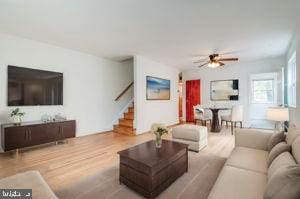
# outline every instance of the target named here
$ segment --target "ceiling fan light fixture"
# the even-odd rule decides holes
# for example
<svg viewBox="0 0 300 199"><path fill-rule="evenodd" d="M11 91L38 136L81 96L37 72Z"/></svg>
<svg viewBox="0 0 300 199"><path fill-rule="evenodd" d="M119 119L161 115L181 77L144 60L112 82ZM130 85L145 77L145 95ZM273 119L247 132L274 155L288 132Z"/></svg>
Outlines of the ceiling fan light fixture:
<svg viewBox="0 0 300 199"><path fill-rule="evenodd" d="M212 61L214 62L210 62L207 66L211 68L216 68L220 66L220 63L218 62Z"/></svg>
<svg viewBox="0 0 300 199"><path fill-rule="evenodd" d="M212 54L210 55L209 56L209 60L207 61L205 61L205 63L198 66L199 68L205 66L209 67L210 68L217 68L221 66L224 66L225 65L224 61L237 61L240 59L236 58L223 58L219 56L221 55L217 54ZM204 60L200 60L195 62L193 63L202 63L203 61Z"/></svg>

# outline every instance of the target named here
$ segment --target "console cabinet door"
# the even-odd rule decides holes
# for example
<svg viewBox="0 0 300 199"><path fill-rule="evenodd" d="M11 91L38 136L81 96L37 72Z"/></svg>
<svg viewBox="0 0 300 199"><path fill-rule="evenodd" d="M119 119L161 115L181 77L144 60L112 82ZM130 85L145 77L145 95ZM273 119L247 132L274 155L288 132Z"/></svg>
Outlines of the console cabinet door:
<svg viewBox="0 0 300 199"><path fill-rule="evenodd" d="M4 131L4 138L5 142L4 143L5 151L13 150L29 146L31 146L30 140L29 139L29 135L28 128L26 127L9 127L11 128L6 128Z"/></svg>
<svg viewBox="0 0 300 199"><path fill-rule="evenodd" d="M75 121L65 121L67 122L62 122L60 125L60 139L65 139L75 137L75 130L76 126Z"/></svg>
<svg viewBox="0 0 300 199"><path fill-rule="evenodd" d="M47 138L49 141L50 142L56 141L60 140L60 130L61 132L60 128L61 129L59 125L55 123L49 123L51 124L47 124L46 130L47 134Z"/></svg>
<svg viewBox="0 0 300 199"><path fill-rule="evenodd" d="M30 126L29 129L29 138L31 145L37 145L47 143L52 141L48 138L46 130L47 129L45 125L36 125L34 126Z"/></svg>

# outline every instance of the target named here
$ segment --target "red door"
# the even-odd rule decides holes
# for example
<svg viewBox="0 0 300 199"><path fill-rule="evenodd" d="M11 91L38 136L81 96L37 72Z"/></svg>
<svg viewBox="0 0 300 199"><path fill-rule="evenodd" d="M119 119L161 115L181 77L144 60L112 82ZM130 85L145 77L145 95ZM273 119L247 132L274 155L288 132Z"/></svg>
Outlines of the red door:
<svg viewBox="0 0 300 199"><path fill-rule="evenodd" d="M200 98L201 100L201 93L200 88L201 90L200 84L200 80L190 80L186 81L186 121L189 122L193 122L194 120L193 106L194 106L201 103Z"/></svg>

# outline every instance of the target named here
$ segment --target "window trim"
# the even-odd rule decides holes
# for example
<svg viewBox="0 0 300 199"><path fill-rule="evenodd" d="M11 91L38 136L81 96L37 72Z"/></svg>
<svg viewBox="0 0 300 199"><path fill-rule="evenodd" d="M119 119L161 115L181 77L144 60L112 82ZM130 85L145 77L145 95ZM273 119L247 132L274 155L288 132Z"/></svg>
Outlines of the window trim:
<svg viewBox="0 0 300 199"><path fill-rule="evenodd" d="M289 57L287 68L287 93L288 97L287 102L288 107L295 108L297 107L297 67L296 56L296 52L294 52L290 58ZM291 104L290 100L289 96L291 96L291 92L294 93L292 102ZM292 69L292 75L291 73L290 69L291 71ZM292 91L290 90L293 89ZM293 80L290 80L291 79Z"/></svg>

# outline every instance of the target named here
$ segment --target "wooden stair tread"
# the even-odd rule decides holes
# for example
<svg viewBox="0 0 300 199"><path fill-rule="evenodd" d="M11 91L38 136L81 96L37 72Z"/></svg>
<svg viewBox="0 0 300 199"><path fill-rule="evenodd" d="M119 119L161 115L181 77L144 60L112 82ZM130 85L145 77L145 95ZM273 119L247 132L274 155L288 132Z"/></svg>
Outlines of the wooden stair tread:
<svg viewBox="0 0 300 199"><path fill-rule="evenodd" d="M114 125L114 132L117 133L128 135L135 135L135 130L134 128L120 125Z"/></svg>
<svg viewBox="0 0 300 199"><path fill-rule="evenodd" d="M134 113L132 112L128 113L124 113L124 119L134 119Z"/></svg>
<svg viewBox="0 0 300 199"><path fill-rule="evenodd" d="M124 126L133 127L133 119L128 119L122 118L124 119L119 119L119 125Z"/></svg>
<svg viewBox="0 0 300 199"><path fill-rule="evenodd" d="M124 117L119 119L119 123L118 125L114 125L113 128L114 132L116 133L128 135L135 135L134 122L134 104L132 107L128 107L128 111L123 114L124 116Z"/></svg>

